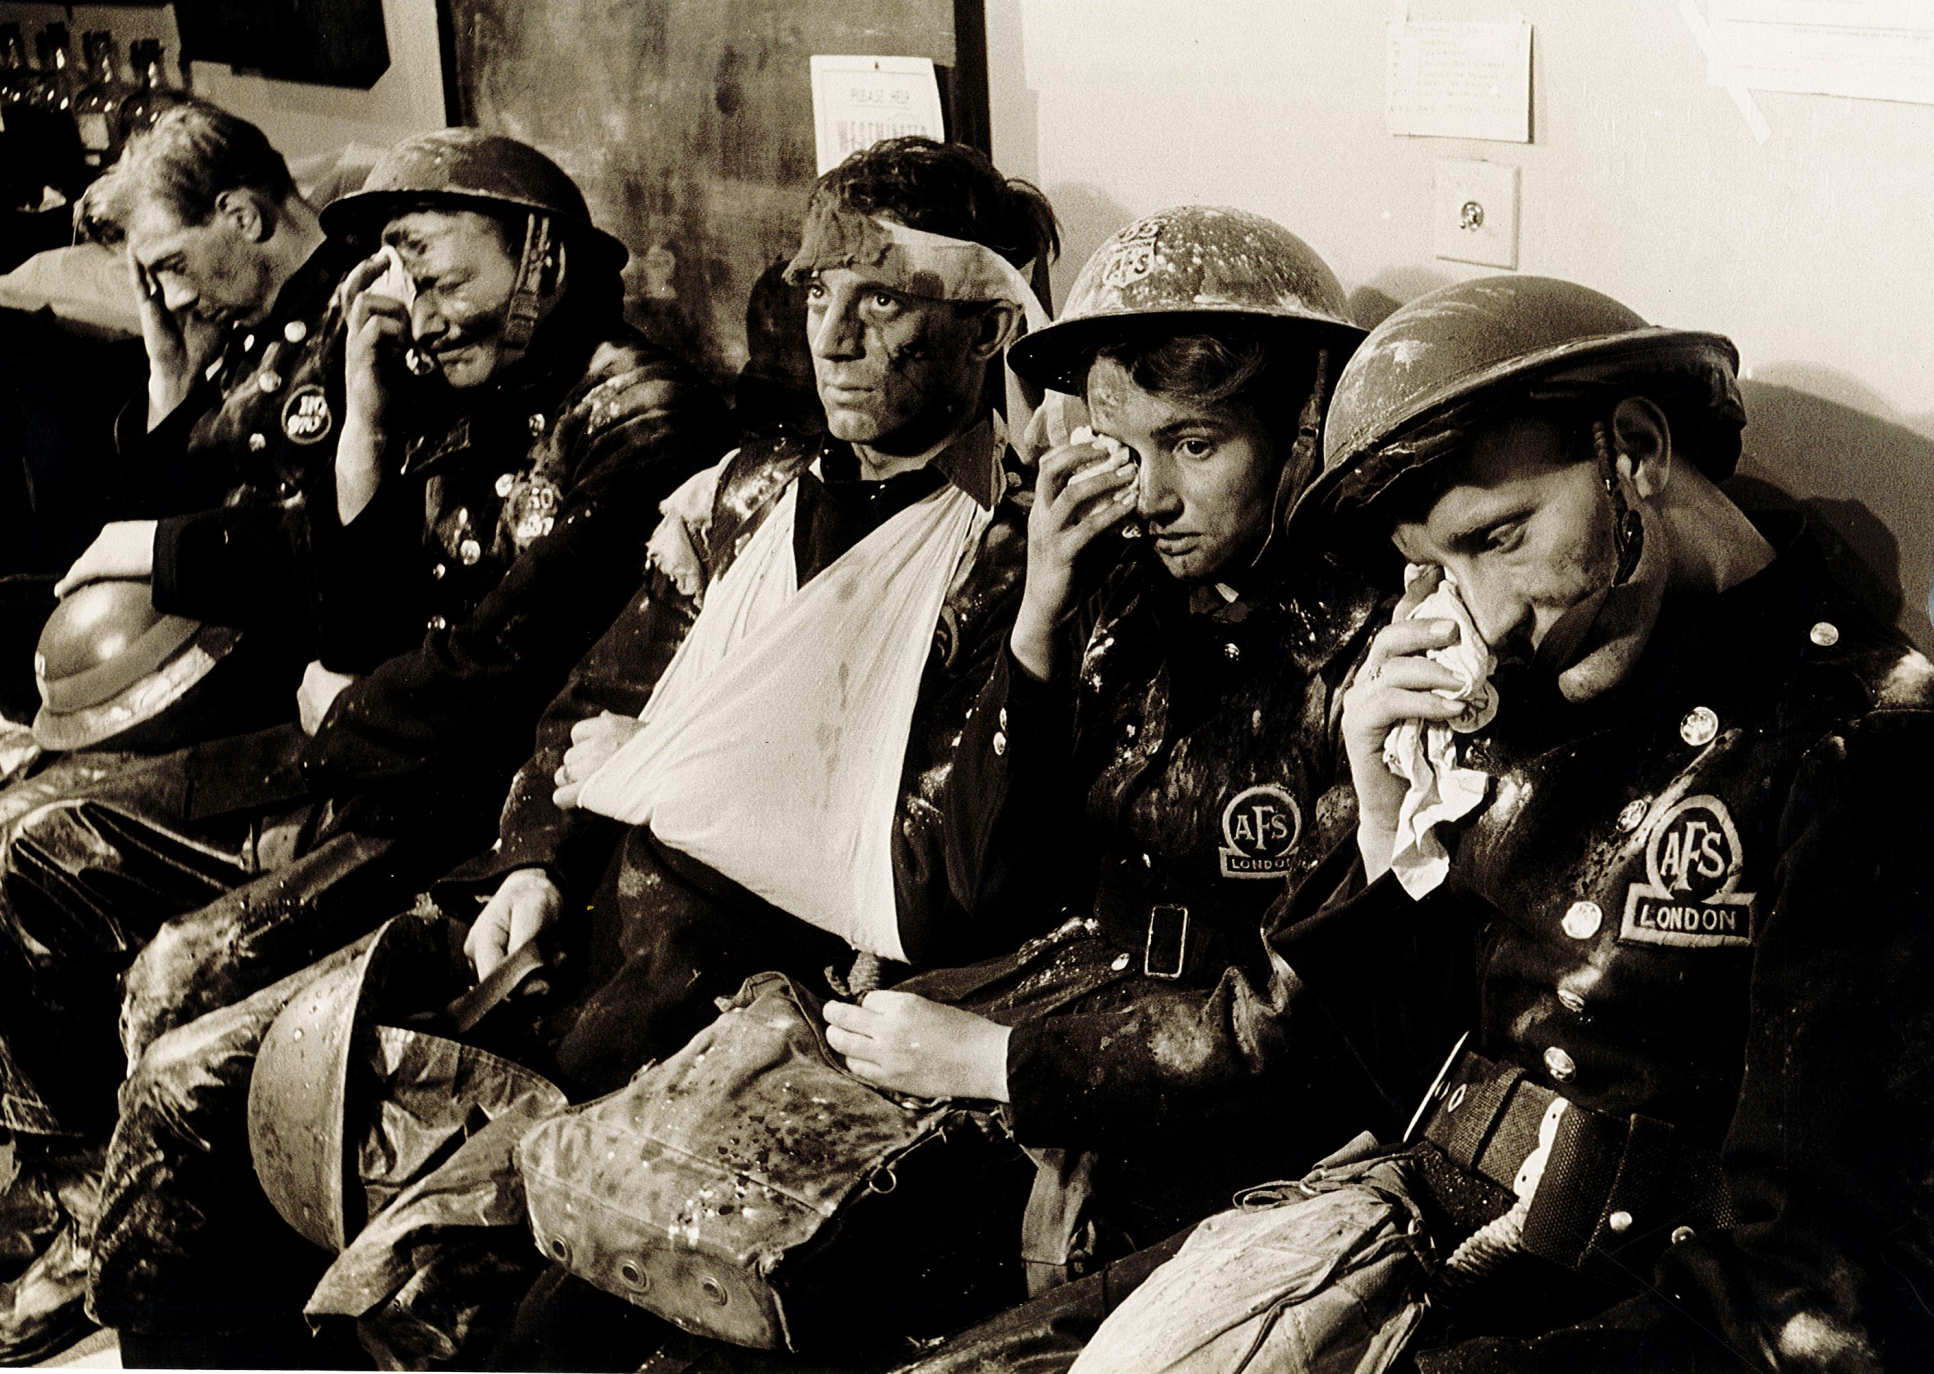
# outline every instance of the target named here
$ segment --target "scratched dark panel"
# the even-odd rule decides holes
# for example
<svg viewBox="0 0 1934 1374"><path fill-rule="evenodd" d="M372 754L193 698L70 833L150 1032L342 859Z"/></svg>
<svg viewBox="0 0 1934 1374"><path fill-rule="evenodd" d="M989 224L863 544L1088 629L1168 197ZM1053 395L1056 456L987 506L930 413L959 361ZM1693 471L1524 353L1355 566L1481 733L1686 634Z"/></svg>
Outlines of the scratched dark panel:
<svg viewBox="0 0 1934 1374"><path fill-rule="evenodd" d="M581 184L600 223L625 239L634 254L625 276L631 315L667 343L684 344L721 375L736 374L746 358L745 307L753 283L765 266L794 248L798 218L815 172L809 64L812 53L907 54L955 66L954 0L449 0L459 108L466 122L526 139L552 154Z"/></svg>

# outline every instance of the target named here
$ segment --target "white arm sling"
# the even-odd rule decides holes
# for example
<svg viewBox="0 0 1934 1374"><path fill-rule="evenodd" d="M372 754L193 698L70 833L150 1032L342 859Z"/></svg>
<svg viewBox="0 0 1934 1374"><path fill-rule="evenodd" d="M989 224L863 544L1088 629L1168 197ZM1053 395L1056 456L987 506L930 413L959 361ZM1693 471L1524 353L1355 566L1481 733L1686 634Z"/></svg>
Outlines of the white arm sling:
<svg viewBox="0 0 1934 1374"><path fill-rule="evenodd" d="M891 845L913 712L943 600L962 565L972 557L991 513L950 482L888 520L800 588L792 552L797 486L789 487L725 573L707 592L702 610L640 716L647 725L586 781L578 805L629 824L648 825L658 841L695 858L774 905L875 955L902 960Z"/></svg>

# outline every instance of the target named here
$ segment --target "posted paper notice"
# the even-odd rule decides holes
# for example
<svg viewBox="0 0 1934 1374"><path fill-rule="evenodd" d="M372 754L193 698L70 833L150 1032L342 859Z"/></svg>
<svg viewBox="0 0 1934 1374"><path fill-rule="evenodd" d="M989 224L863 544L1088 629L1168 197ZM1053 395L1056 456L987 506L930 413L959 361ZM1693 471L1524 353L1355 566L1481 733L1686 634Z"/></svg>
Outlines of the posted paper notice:
<svg viewBox="0 0 1934 1374"><path fill-rule="evenodd" d="M1934 5L1925 0L1709 0L1707 18L1712 37L1709 76L1713 83L1763 90L1822 94L1934 104Z"/></svg>
<svg viewBox="0 0 1934 1374"><path fill-rule="evenodd" d="M818 171L824 174L851 153L886 138L919 133L941 141L945 136L939 90L932 60L926 57L813 55L810 60Z"/></svg>
<svg viewBox="0 0 1934 1374"><path fill-rule="evenodd" d="M1530 90L1532 27L1527 20L1499 21L1391 21L1387 34L1386 123L1392 134L1469 138L1522 143L1531 141Z"/></svg>

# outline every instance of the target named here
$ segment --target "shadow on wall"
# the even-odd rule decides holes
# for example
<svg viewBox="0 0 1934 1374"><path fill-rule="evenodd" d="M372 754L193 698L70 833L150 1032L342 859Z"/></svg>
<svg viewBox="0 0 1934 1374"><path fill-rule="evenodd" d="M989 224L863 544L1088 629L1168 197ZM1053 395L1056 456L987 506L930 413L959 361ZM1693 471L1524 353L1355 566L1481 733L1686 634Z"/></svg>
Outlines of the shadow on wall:
<svg viewBox="0 0 1934 1374"><path fill-rule="evenodd" d="M1060 222L1062 251L1053 271L1055 314L1065 303L1068 290L1082 266L1107 237L1128 224L1133 217L1129 210L1098 187L1085 183L1059 183L1051 188L1044 188Z"/></svg>
<svg viewBox="0 0 1934 1374"><path fill-rule="evenodd" d="M1385 271L1348 294L1349 313L1357 324L1367 330L1373 330L1402 305L1437 288L1450 284L1453 278L1443 273L1423 267L1401 267Z"/></svg>
<svg viewBox="0 0 1934 1374"><path fill-rule="evenodd" d="M1922 649L1934 651L1934 630L1929 621L1930 584L1934 584L1934 436L1814 393L1815 389L1857 395L1858 387L1839 375L1789 370L1780 382L1746 381L1742 386L1749 418L1740 477L1771 483L1784 491L1858 555L1873 577L1863 589L1878 615L1895 621Z"/></svg>

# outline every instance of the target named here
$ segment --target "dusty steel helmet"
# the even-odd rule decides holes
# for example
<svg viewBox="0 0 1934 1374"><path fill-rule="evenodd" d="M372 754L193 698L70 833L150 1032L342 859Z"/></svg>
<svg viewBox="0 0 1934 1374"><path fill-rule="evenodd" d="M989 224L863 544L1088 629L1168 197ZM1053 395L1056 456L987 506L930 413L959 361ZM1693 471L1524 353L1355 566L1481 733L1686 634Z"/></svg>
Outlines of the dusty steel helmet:
<svg viewBox="0 0 1934 1374"><path fill-rule="evenodd" d="M440 1143L466 1135L475 1116L493 1120L509 1103L536 1094L561 1108L564 1095L535 1073L473 1046L457 1043L421 1028L446 1003L472 986L462 926L448 919L412 914L391 919L363 940L331 957L322 972L280 1011L264 1036L250 1080L247 1110L249 1144L258 1181L280 1215L305 1238L339 1252L369 1220L369 1192L402 1181L367 1174L370 1159L408 1174L436 1153ZM427 1099L433 1120L407 1119ZM372 1130L381 1137L378 1149L365 1146ZM404 1095L412 1095L415 1106L397 1107Z"/></svg>
<svg viewBox="0 0 1934 1374"><path fill-rule="evenodd" d="M1111 235L1081 268L1057 321L1019 340L1008 353L1009 366L1030 383L1074 394L1082 393L1088 367L1099 349L1132 331L1154 323L1176 332L1234 318L1275 321L1308 329L1314 342L1336 346L1340 355L1356 345L1365 332L1350 320L1344 292L1330 268L1305 242L1272 220L1240 209L1184 205L1146 216Z"/></svg>
<svg viewBox="0 0 1934 1374"><path fill-rule="evenodd" d="M1303 498L1298 512L1327 513L1367 505L1400 476L1442 456L1444 449L1428 442L1434 426L1470 403L1507 404L1514 398L1535 401L1641 387L1687 398L1736 435L1745 415L1737 384L1738 351L1719 334L1655 327L1617 300L1573 283L1545 277L1507 275L1475 279L1430 292L1395 311L1371 333L1342 372L1332 398L1324 435L1324 471ZM1738 448L1717 444L1692 450L1715 481L1730 474Z"/></svg>
<svg viewBox="0 0 1934 1374"><path fill-rule="evenodd" d="M496 213L518 209L544 215L609 252L622 264L628 253L622 242L594 226L580 188L549 156L519 140L470 128L451 128L410 137L390 148L372 167L361 189L332 201L320 214L328 233L373 240L400 209L438 203Z"/></svg>
<svg viewBox="0 0 1934 1374"><path fill-rule="evenodd" d="M148 580L111 579L86 583L63 598L45 622L36 647L34 666L41 704L32 727L35 739L46 750L73 750L124 738L180 702L232 651L240 636L235 630L157 612Z"/></svg>
<svg viewBox="0 0 1934 1374"><path fill-rule="evenodd" d="M574 244L615 269L629 256L623 243L593 224L580 189L558 165L534 147L514 139L467 128L452 128L409 138L393 147L374 164L361 190L336 200L322 210L322 225L330 234L372 244L391 217L427 205L500 214L507 210L526 212L521 249L512 249L519 265L505 306L500 344L507 361L521 356L544 312L544 303L558 296L560 243Z"/></svg>

